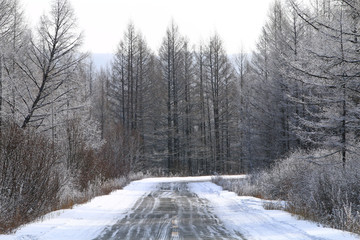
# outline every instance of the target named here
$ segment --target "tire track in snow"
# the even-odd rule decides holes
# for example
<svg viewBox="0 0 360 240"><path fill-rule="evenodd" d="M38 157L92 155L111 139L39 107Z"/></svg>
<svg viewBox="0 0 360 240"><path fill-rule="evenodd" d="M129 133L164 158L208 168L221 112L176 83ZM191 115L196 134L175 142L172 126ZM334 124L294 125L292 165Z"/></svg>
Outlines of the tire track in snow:
<svg viewBox="0 0 360 240"><path fill-rule="evenodd" d="M105 229L96 240L111 239L190 239L244 239L240 234L226 229L220 220L216 217L211 208L207 207L208 203L206 200L200 198L195 194L189 191L187 183L160 183L155 191L137 201L130 214L126 218L119 220L116 224Z"/></svg>

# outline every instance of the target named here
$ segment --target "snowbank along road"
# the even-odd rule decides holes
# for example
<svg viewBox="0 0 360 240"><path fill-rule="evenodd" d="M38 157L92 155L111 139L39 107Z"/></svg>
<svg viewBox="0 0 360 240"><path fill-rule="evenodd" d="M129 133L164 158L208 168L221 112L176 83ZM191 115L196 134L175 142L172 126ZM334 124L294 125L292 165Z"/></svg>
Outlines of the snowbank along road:
<svg viewBox="0 0 360 240"><path fill-rule="evenodd" d="M96 198L86 204L76 206L72 209L59 211L49 214L42 220L22 227L13 235L0 235L0 239L17 239L21 240L32 239L44 240L73 239L95 239L99 240L108 239L255 239L278 240L288 239L295 240L305 240L309 239L320 240L345 240L360 239L357 235L329 228L325 228L314 223L298 220L286 212L275 210L264 210L262 206L263 201L259 199L250 197L240 197L228 191L224 191L218 186L209 182L211 177L203 177L199 178L159 178L147 179L133 182L122 190L116 191L109 195Z"/></svg>

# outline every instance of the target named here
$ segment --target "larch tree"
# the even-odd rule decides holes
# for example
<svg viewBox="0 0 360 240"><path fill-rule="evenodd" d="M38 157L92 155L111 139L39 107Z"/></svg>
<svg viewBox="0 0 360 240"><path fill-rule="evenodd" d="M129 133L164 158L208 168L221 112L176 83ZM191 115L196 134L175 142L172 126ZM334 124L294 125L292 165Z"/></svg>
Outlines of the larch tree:
<svg viewBox="0 0 360 240"><path fill-rule="evenodd" d="M308 30L314 36L311 43L304 47L306 54L298 64L294 64L294 69L306 79L307 85L312 88L302 98L306 100L304 104L307 111L310 115L300 118L305 130L300 136L314 145L318 147L329 149L332 154L339 154L344 167L346 163L348 154L356 153L359 151L355 143L356 135L358 131L359 121L358 101L359 97L358 73L359 65L358 59L359 55L358 51L359 47L357 30L359 26L359 15L356 9L354 2L346 1L323 1L323 4L307 12L300 8L296 2L292 2L292 6L304 22L307 24ZM310 61L311 64L305 64Z"/></svg>
<svg viewBox="0 0 360 240"><path fill-rule="evenodd" d="M17 36L17 24L20 24L22 21L20 12L20 8L17 0L2 0L0 3L0 64L0 127L2 126L3 120L3 113L5 112L4 105L7 99L6 94L6 78L5 80L7 74L6 69L6 60L10 53L12 48L13 47L11 43L15 43Z"/></svg>
<svg viewBox="0 0 360 240"><path fill-rule="evenodd" d="M197 103L195 106L195 111L199 113L198 119L197 119L199 131L198 132L197 145L196 145L198 157L197 167L197 171L201 173L209 173L210 169L209 167L210 147L209 133L208 128L210 127L207 123L207 100L206 102L207 94L206 68L205 63L206 62L205 55L205 46L201 43L198 49L195 53L195 63L196 89L197 93L195 94Z"/></svg>
<svg viewBox="0 0 360 240"><path fill-rule="evenodd" d="M228 114L228 100L229 95L228 93L229 83L233 77L233 70L229 60L223 47L222 41L218 35L214 35L210 40L206 50L206 65L207 79L209 86L209 99L211 103L210 109L212 110L210 123L213 125L214 136L213 134L213 171L218 172L226 171L226 163L230 146L229 140L229 135L227 134L229 122L227 118Z"/></svg>
<svg viewBox="0 0 360 240"><path fill-rule="evenodd" d="M3 113L7 116L12 118L14 122L19 122L19 113L17 103L19 100L18 95L18 84L20 84L20 78L19 69L16 65L16 60L18 56L22 54L27 45L26 42L28 39L26 26L25 24L22 10L18 0L13 1L13 6L10 12L11 16L10 32L7 38L3 63L3 83L4 89L2 97L2 100L4 104Z"/></svg>
<svg viewBox="0 0 360 240"><path fill-rule="evenodd" d="M60 108L64 107L64 104L58 104L66 98L66 94L71 90L71 82L73 71L86 56L78 52L78 50L82 42L82 36L76 30L76 22L73 9L67 0L55 0L52 5L51 11L49 16L45 15L42 16L40 25L37 30L37 34L30 38L30 43L27 50L22 57L16 60L16 65L27 79L23 79L23 90L19 91L20 97L24 106L22 110L23 119L21 125L22 128L26 128L30 124L39 127L49 116L49 109L55 104Z"/></svg>
<svg viewBox="0 0 360 240"><path fill-rule="evenodd" d="M193 124L194 120L193 109L193 99L192 101L193 95L192 88L194 80L193 81L194 67L193 53L190 49L188 40L184 40L183 51L183 85L184 89L183 96L184 102L183 106L184 110L183 131L184 140L183 149L183 162L186 166L185 172L186 172L192 175L194 170L193 165L194 160L193 151L194 153L192 136L193 134Z"/></svg>
<svg viewBox="0 0 360 240"><path fill-rule="evenodd" d="M182 69L182 60L183 38L180 34L177 26L173 21L168 28L159 52L162 70L162 78L167 84L167 148L168 152L167 161L167 167L170 172L175 172L180 166L180 141L179 110L180 84Z"/></svg>
<svg viewBox="0 0 360 240"><path fill-rule="evenodd" d="M152 109L149 108L149 97L153 94L152 85L152 68L154 65L154 60L153 55L148 47L145 39L141 34L136 32L134 24L130 23L127 28L122 39L119 44L112 66L112 79L109 83L109 88L107 93L109 100L109 105L110 113L114 118L114 124L120 124L127 138L132 139L131 143L135 143L136 153L132 154L132 159L128 159L131 163L131 170L144 167L145 163L145 156L151 147L149 142L149 136L148 123Z"/></svg>

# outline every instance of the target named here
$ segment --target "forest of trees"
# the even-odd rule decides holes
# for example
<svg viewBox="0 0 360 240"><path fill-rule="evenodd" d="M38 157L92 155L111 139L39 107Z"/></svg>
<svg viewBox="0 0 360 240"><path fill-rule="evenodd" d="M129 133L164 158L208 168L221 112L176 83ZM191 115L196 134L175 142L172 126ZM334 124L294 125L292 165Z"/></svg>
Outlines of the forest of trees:
<svg viewBox="0 0 360 240"><path fill-rule="evenodd" d="M239 172L240 167L238 160L240 155L239 148L239 111L237 101L239 95L236 76L232 64L225 51L219 36L213 36L208 43L201 46L199 51L195 51L186 38L181 35L177 25L172 22L167 30L158 54L153 53L147 46L143 36L136 31L133 24L129 24L120 43L110 70L108 70L106 80L100 83L105 89L103 93L107 96L101 98L100 106L108 106L103 110L108 112L101 120L101 125L107 125L103 130L105 141L108 134L113 131L106 123L111 122L122 129L126 139L131 139L132 147L134 151L129 160L131 170L151 169L155 172L190 175L197 174L211 174L215 172Z"/></svg>
<svg viewBox="0 0 360 240"><path fill-rule="evenodd" d="M252 54L240 53L235 56L229 56L223 46L221 37L215 34L206 42L194 46L181 34L178 26L173 22L169 25L158 52L151 52L142 36L131 22L120 43L113 63L109 70L106 85L109 119L121 125L127 138L135 136L138 151L131 161L133 168L158 168L164 173L202 174L247 172L268 167L277 159L285 157L295 149L330 149L332 154L340 154L344 167L348 154L357 154L357 140L359 121L359 83L359 44L358 40L359 6L358 1L326 0L314 1L306 8L295 1L275 2L269 11L268 20L258 41L257 48Z"/></svg>
<svg viewBox="0 0 360 240"><path fill-rule="evenodd" d="M68 0L53 0L50 12L44 14L35 30L27 27L20 0L0 0L0 212L0 232L10 228L12 223L1 220L36 216L53 208L63 200L64 191L71 189L84 192L92 183L125 176L131 172L147 172L154 175L190 175L246 173L270 167L276 160L287 156L296 149L310 150L327 149L329 155L339 156L345 169L349 156L359 154L360 114L360 35L359 31L360 3L356 0L312 0L310 5L299 4L296 0L277 1L273 3L254 52L250 53L241 52L235 56L227 54L220 36L216 34L205 41L194 45L181 32L181 28L173 20L168 26L159 49L150 49L141 33L133 23L128 23L110 65L97 71L89 55L78 51L84 39L76 24L76 16Z"/></svg>

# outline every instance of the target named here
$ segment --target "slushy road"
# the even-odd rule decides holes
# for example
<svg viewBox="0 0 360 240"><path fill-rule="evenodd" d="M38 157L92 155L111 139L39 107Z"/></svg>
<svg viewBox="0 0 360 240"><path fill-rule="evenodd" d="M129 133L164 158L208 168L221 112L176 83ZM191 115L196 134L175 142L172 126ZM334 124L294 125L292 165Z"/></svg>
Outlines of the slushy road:
<svg viewBox="0 0 360 240"><path fill-rule="evenodd" d="M138 200L129 214L114 225L105 229L101 235L97 238L98 240L113 239L158 239L156 240L165 239L244 239L240 233L227 230L222 223L213 212L207 200L200 198L188 189L188 183L182 182L174 182L172 183L159 183L154 191Z"/></svg>

